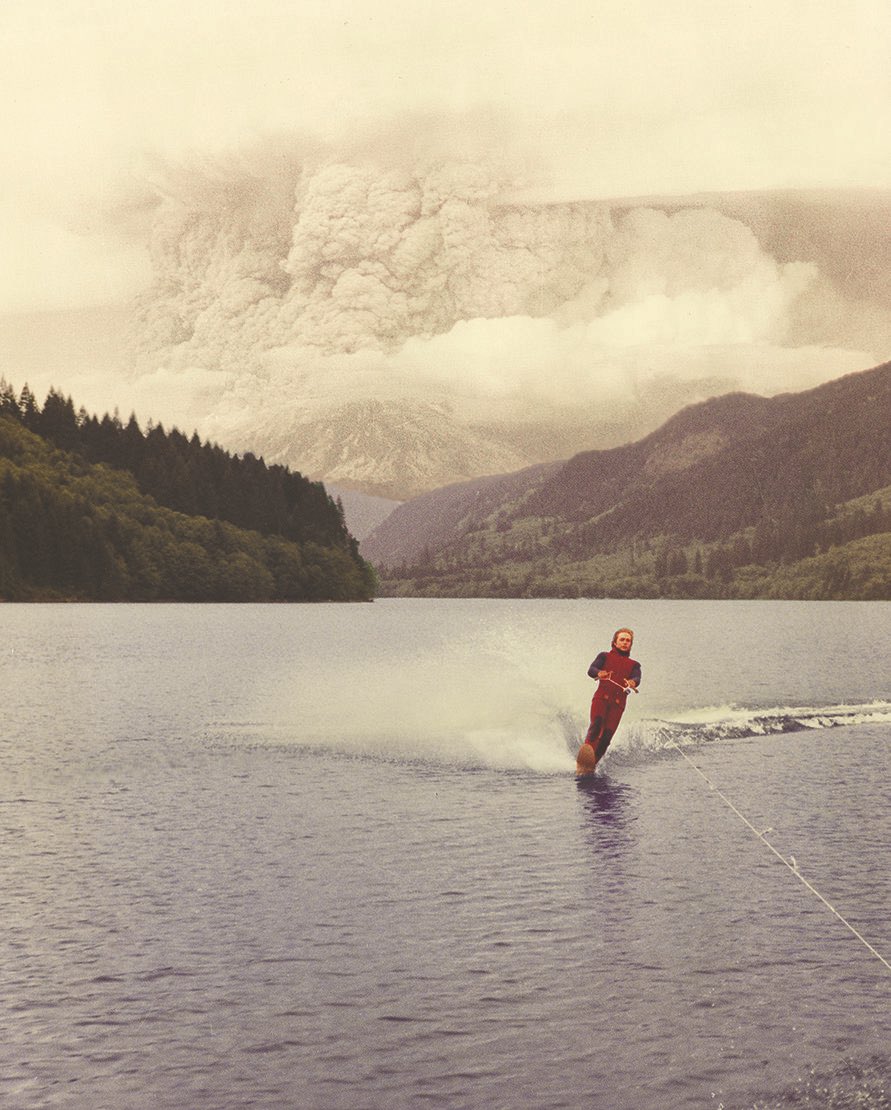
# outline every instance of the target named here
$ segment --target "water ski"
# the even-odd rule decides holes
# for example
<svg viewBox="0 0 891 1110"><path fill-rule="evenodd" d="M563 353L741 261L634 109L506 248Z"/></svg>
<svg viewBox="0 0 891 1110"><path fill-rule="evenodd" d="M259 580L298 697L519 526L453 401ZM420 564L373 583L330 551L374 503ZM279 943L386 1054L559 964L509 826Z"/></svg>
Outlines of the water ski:
<svg viewBox="0 0 891 1110"><path fill-rule="evenodd" d="M597 760L595 750L592 745L583 742L577 755L576 773L577 777L593 774L597 764Z"/></svg>

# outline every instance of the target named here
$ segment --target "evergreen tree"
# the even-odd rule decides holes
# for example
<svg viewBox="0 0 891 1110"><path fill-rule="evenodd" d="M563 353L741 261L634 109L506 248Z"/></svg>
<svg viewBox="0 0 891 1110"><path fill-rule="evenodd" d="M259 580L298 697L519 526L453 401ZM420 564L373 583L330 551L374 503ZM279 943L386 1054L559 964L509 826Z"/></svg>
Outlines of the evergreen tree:
<svg viewBox="0 0 891 1110"><path fill-rule="evenodd" d="M5 378L0 377L0 416L5 415L13 418L17 420L21 419L21 411L12 386L7 382Z"/></svg>
<svg viewBox="0 0 891 1110"><path fill-rule="evenodd" d="M19 401L19 409L22 421L29 430L36 430L36 426L39 415L39 408L32 392L26 382L22 390Z"/></svg>
<svg viewBox="0 0 891 1110"><path fill-rule="evenodd" d="M50 389L41 412L35 416L33 430L64 450L70 450L79 446L80 430L71 397L66 398L54 389Z"/></svg>

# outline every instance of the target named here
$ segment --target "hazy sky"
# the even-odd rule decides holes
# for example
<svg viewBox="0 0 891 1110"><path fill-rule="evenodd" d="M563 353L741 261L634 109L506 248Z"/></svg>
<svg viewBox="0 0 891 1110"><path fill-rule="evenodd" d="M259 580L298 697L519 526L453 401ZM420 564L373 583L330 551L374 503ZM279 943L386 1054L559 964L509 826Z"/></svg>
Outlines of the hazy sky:
<svg viewBox="0 0 891 1110"><path fill-rule="evenodd" d="M144 156L217 151L272 132L298 130L338 139L405 112L423 111L470 121L492 113L536 170L535 191L542 195L598 197L773 187L891 186L891 5L885 0L459 0L418 4L417 0L252 0L4 0L0 62L2 169L0 173L0 233L5 263L0 274L0 311L91 304L126 296L149 278L143 240L109 217L137 191Z"/></svg>

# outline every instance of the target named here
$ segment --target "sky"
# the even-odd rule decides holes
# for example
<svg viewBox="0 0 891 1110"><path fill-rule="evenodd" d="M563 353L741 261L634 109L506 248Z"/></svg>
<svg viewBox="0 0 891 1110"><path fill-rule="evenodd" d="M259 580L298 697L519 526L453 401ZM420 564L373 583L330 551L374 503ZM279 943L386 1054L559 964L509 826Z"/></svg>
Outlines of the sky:
<svg viewBox="0 0 891 1110"><path fill-rule="evenodd" d="M403 0L305 2L206 0L6 0L0 52L0 151L0 238L6 263L0 272L0 313L94 305L127 297L148 283L151 271L138 206L147 161L213 154L275 133L297 131L329 141L348 141L409 112L461 122L493 118L524 160L526 196L590 198L762 188L891 186L891 6L884 0L526 0L453 0L431 3Z"/></svg>
<svg viewBox="0 0 891 1110"><path fill-rule="evenodd" d="M891 356L891 3L881 0L358 0L5 0L0 48L0 376L41 396L54 385L91 411L131 411L324 479L377 489L371 471L404 466L393 445L411 441L423 489L638 437L686 404L735 389L776 395L872 366ZM354 436L355 404L384 402L373 449ZM799 191L834 190L832 204L814 207ZM769 210L749 194L772 191ZM655 202L686 197L678 211Z"/></svg>

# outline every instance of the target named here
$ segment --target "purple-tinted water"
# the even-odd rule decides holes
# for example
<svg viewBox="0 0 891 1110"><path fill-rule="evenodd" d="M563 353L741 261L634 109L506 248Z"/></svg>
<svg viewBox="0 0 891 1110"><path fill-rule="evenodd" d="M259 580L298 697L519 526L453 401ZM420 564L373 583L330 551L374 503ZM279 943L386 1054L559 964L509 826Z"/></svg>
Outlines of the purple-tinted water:
<svg viewBox="0 0 891 1110"><path fill-rule="evenodd" d="M672 746L677 742L727 798L885 959L891 960L889 605L394 601L365 606L176 607L4 606L0 896L4 910L0 1012L0 1103L16 1107L320 1107L746 1107L888 1105L891 972L742 822ZM601 772L586 786L573 780L573 753L592 688L584 669L617 625L633 623L645 679ZM853 644L855 664L838 663Z"/></svg>

